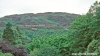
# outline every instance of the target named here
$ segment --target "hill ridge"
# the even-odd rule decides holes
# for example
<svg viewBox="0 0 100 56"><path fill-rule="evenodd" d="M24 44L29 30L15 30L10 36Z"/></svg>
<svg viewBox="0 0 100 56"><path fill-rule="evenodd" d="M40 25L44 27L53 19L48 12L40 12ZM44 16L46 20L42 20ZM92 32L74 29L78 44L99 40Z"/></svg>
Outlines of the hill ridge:
<svg viewBox="0 0 100 56"><path fill-rule="evenodd" d="M38 24L51 24L63 26L67 26L70 25L70 21L71 22L79 15L77 14L70 13L62 12L46 12L44 13L38 13L36 14L32 13L18 14L8 15L1 18L0 19L0 25L3 26L8 22L14 23L12 24L15 25L17 24L20 25L25 25Z"/></svg>

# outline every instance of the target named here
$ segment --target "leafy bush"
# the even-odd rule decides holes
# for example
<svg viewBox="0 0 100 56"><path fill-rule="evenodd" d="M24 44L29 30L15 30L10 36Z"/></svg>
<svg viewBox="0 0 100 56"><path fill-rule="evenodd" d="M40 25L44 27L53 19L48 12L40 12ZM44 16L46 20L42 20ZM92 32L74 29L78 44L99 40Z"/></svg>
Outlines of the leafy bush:
<svg viewBox="0 0 100 56"><path fill-rule="evenodd" d="M10 53L2 53L0 50L0 56L14 56Z"/></svg>

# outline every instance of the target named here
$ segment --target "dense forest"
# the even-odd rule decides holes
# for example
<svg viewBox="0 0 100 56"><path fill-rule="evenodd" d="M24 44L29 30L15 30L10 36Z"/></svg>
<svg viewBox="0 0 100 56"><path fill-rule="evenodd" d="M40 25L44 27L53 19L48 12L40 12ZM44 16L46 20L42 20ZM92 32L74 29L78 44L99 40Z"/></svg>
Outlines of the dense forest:
<svg viewBox="0 0 100 56"><path fill-rule="evenodd" d="M100 22L100 2L96 1L93 5L91 5L89 10L86 14L82 15L66 13L62 12L50 12L34 14L32 13L22 14L18 14L5 16L1 18L0 19L0 56L100 56Z"/></svg>

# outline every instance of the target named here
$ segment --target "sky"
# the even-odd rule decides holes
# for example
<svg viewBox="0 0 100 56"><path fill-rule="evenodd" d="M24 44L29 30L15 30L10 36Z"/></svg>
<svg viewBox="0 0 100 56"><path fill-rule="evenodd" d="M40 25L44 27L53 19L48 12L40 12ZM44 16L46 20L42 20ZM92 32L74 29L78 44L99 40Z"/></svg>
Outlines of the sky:
<svg viewBox="0 0 100 56"><path fill-rule="evenodd" d="M52 12L64 12L78 14L84 14L88 11L90 7L96 0L5 0L0 0L0 17L2 17L8 15L17 14L32 13L37 13ZM100 0L98 0L96 1L100 1Z"/></svg>

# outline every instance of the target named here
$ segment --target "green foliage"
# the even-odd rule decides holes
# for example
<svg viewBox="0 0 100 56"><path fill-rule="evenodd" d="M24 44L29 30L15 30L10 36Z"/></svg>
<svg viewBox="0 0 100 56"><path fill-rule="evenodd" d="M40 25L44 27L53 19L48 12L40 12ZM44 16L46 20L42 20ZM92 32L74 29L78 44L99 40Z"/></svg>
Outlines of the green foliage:
<svg viewBox="0 0 100 56"><path fill-rule="evenodd" d="M30 13L17 15L13 15L7 16L0 18L0 22L1 21L0 23L1 23L3 22L4 24L0 24L2 27L4 27L4 25L8 22L12 23L14 25L24 25L37 24L51 24L62 25L66 25L71 23L78 15L76 14L64 13L60 12L56 13L58 12L50 12L52 13L47 12L45 13L40 13L36 14Z"/></svg>
<svg viewBox="0 0 100 56"><path fill-rule="evenodd" d="M78 18L74 20L76 21L72 21L75 19L71 19L77 16L75 14L74 16L64 13L66 14L62 13L63 14L57 13L52 13L36 14L22 14L21 16L17 15L18 16L14 15L13 16L13 17L18 18L20 19L14 20L16 19L12 19L12 21L15 20L20 26L20 24L25 25L30 25L31 23L38 24L55 24L58 26L52 27L53 26L49 27L51 26L45 27L33 27L38 30L31 29L31 27L26 29L22 29L20 30L17 26L16 30L14 27L12 30L11 26L13 26L9 23L5 26L7 26L5 30L4 29L3 38L4 38L8 40L13 40L15 45L16 43L17 45L21 44L24 44L30 56L73 56L70 54L75 53L91 53L91 52L99 54L97 55L99 56L100 54L100 3L96 1L90 8L86 15L81 15L77 17ZM73 22L70 25L67 30L66 30L64 26L65 26L69 25L70 22ZM5 17L4 17L4 18L8 19ZM8 17L10 17L9 15ZM22 34L21 32L22 30ZM69 18L66 18L67 17Z"/></svg>
<svg viewBox="0 0 100 56"><path fill-rule="evenodd" d="M4 30L3 35L4 36L8 37L4 39L6 39L5 41L9 40L9 39L13 40L11 41L15 46L18 45L16 46L21 45L26 45L26 47L31 56L37 56L35 55L41 56L50 55L48 56L53 56L57 55L58 56L62 55L64 56L66 52L62 52L66 50L67 52L67 49L65 47L70 45L65 43L68 43L66 37L67 31L64 26L68 26L70 23L71 22L77 17L75 16L79 16L75 14L63 13L44 13L36 14L32 14L28 13L30 14L26 14L16 15L6 16L2 18L0 18L1 22L0 20L0 26L1 27L0 29L3 29L4 29L3 27L5 26L5 24L7 24L7 22L11 22L7 25L6 25L7 26L9 27L6 27L7 29L10 28L12 31L9 32L9 31L5 29L6 30ZM21 29L17 27L16 29L15 26L18 25L30 25L33 24L40 24L38 25L43 24L53 24L58 26L53 26L39 27L41 26L37 27L31 27L23 29L23 28ZM36 28L37 30L32 29L32 28ZM13 34L12 35L9 33L13 32ZM4 33L4 32L6 32L8 33ZM11 35L9 36L6 35ZM46 54L43 54L44 53Z"/></svg>
<svg viewBox="0 0 100 56"><path fill-rule="evenodd" d="M77 18L74 22L72 22L68 29L69 35L68 33L68 37L71 41L69 42L72 43L69 48L70 48L70 52L72 52L68 54L75 53L79 53L79 52L83 53L87 51L87 50L91 52L97 52L94 50L99 50L94 48L95 45L100 46L100 45L95 43L99 43L100 39L100 33L99 35L100 31L100 25L99 27L100 23L99 20L100 22L100 16L99 18L100 12L99 14L100 10L99 8L100 8L100 7L97 7L100 5L97 1L95 4L94 2L94 6L93 4L92 8L90 8L91 12L90 10L86 15L82 15ZM93 50L92 48L93 46Z"/></svg>
<svg viewBox="0 0 100 56"><path fill-rule="evenodd" d="M2 36L2 38L6 41L7 41L11 43L13 43L14 39L15 41L14 34L14 33L11 27L13 26L9 23L6 24L6 30L5 28Z"/></svg>
<svg viewBox="0 0 100 56"><path fill-rule="evenodd" d="M100 45L99 41L97 40L92 40L88 46L87 50L88 49L87 51L89 52L93 52L100 47L99 45Z"/></svg>
<svg viewBox="0 0 100 56"><path fill-rule="evenodd" d="M96 11L99 6L100 3L98 1L94 1L96 2L92 5L91 6L88 12L86 13L88 13L95 16L97 14L94 14L98 12Z"/></svg>
<svg viewBox="0 0 100 56"><path fill-rule="evenodd" d="M14 44L19 45L17 44L22 44L22 40L21 37L22 39L21 35L17 29L13 29L15 41L14 40Z"/></svg>
<svg viewBox="0 0 100 56"><path fill-rule="evenodd" d="M90 42L89 46L88 44L87 52L92 53L98 53L96 54L100 55L100 40L92 40L92 42Z"/></svg>
<svg viewBox="0 0 100 56"><path fill-rule="evenodd" d="M29 55L32 56L38 56L39 50L38 48L34 48L34 50L32 52L31 50Z"/></svg>
<svg viewBox="0 0 100 56"><path fill-rule="evenodd" d="M65 51L66 51L68 50L66 49L67 48L63 48L69 45L65 43L67 43L67 38L66 40L67 35L63 34L60 35L50 35L49 37L45 37L33 38L32 42L26 45L26 48L30 54L31 55L36 55L34 54L41 56L41 55L44 56L50 55L48 56L52 55L50 56L58 55L56 56L63 55L64 56L64 55L66 56L66 54L65 54L66 52L65 53L63 52L64 50L65 49ZM43 52L46 52L44 55ZM33 54L31 53L34 52ZM36 50L35 51L35 49L36 49ZM48 50L49 49L51 50ZM52 52L52 50L53 50L53 51ZM50 52L50 53L49 54L49 52Z"/></svg>
<svg viewBox="0 0 100 56"><path fill-rule="evenodd" d="M2 53L0 50L0 56L14 56L12 54L8 53Z"/></svg>
<svg viewBox="0 0 100 56"><path fill-rule="evenodd" d="M33 51L30 52L30 55L33 56L60 56L59 51L59 50L52 46L46 45L48 44L43 44L42 47L41 47L38 49L34 48Z"/></svg>
<svg viewBox="0 0 100 56"><path fill-rule="evenodd" d="M39 52L38 56L60 56L59 51L57 48L44 44L39 50Z"/></svg>
<svg viewBox="0 0 100 56"><path fill-rule="evenodd" d="M16 28L11 28L12 24L8 23L6 25L6 30L5 28L2 36L3 40L15 45L21 45L22 44L22 40L23 38L19 28L18 27Z"/></svg>
<svg viewBox="0 0 100 56"><path fill-rule="evenodd" d="M71 51L78 52L84 52L86 50L87 46L91 41L93 38L92 37L93 33L88 31L91 29L89 27L91 23L91 22L93 19L93 17L88 17L88 15L83 15L81 16L80 16L70 25L69 30L69 36L67 37L69 37L71 41L69 42L72 42L72 47L71 45L72 49ZM92 19L92 20L91 21L91 19ZM78 44L77 45L77 43L78 43Z"/></svg>

